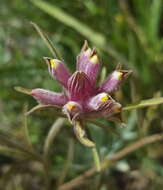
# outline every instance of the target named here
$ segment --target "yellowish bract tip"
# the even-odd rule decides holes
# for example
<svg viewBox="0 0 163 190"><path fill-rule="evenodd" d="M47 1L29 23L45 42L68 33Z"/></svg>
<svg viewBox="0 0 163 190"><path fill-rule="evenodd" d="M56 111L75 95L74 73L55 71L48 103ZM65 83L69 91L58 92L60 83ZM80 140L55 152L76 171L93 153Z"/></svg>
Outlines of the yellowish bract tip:
<svg viewBox="0 0 163 190"><path fill-rule="evenodd" d="M90 59L91 62L95 64L99 63L99 60L97 55L95 55L97 54L93 55Z"/></svg>
<svg viewBox="0 0 163 190"><path fill-rule="evenodd" d="M113 74L113 77L118 80L122 80L123 73L119 71L115 71Z"/></svg>
<svg viewBox="0 0 163 190"><path fill-rule="evenodd" d="M100 98L102 102L104 102L108 100L109 99L109 95L105 93L103 94L101 94L101 98Z"/></svg>
<svg viewBox="0 0 163 190"><path fill-rule="evenodd" d="M69 111L71 111L75 109L76 107L74 103L68 103L67 106L66 106Z"/></svg>
<svg viewBox="0 0 163 190"><path fill-rule="evenodd" d="M55 69L58 67L59 63L54 60L56 59L51 59L50 62L51 67Z"/></svg>

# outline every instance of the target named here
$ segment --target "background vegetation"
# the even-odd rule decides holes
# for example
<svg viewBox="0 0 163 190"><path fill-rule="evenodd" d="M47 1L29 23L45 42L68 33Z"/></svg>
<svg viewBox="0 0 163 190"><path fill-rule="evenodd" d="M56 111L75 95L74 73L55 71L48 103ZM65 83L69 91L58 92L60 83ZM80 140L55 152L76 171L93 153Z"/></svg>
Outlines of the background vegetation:
<svg viewBox="0 0 163 190"><path fill-rule="evenodd" d="M54 189L58 187L72 190L73 186L61 186L93 166L91 151L79 143L74 136L72 127L68 122L64 122L62 129L58 131L56 138L50 149L48 166L40 164L42 157L44 144L47 134L58 117L52 110L37 112L25 118L23 112L37 104L32 98L14 91L14 86L21 86L32 89L38 87L58 91L60 87L48 74L47 67L42 58L44 56L52 57L51 53L30 23L30 21L37 23L48 35L64 58L69 68L74 72L76 57L85 39L89 41L90 45L96 47L103 63L103 76L114 69L118 63L122 63L123 67L133 69L133 74L123 87L122 91L116 93L116 99L125 105L138 100L162 96L163 50L163 4L161 0L75 0L68 1L64 0L50 0L46 1L34 0L29 1L15 0L1 0L0 5L0 123L0 189L7 190L35 190ZM75 189L105 190L109 189L116 190L122 189L127 190L161 190L163 186L163 143L159 141L134 151L123 157L101 173L86 177L73 182ZM123 117L127 125L123 127L107 121L101 121L105 129L100 128L91 123L88 124L93 138L97 145L101 160L121 150L125 147L143 138L163 131L162 105L135 111L125 112ZM59 120L61 125L63 120ZM33 149L38 153L34 153Z"/></svg>

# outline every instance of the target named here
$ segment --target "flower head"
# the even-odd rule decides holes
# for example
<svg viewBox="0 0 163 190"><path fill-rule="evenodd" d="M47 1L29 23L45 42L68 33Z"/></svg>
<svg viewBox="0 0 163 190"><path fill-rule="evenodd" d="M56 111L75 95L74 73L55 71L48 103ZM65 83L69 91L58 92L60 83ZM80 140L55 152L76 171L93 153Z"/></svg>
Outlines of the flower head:
<svg viewBox="0 0 163 190"><path fill-rule="evenodd" d="M118 118L120 113L122 109L121 104L115 101L111 96L111 94L115 93L120 87L123 82L129 75L132 71L124 70L116 70L112 72L100 86L96 86L96 82L99 71L100 70L101 62L99 58L95 49L91 49L85 41L83 48L77 58L77 67L75 73L71 74L63 61L56 59L45 57L44 58L47 64L50 75L62 85L64 89L64 93L58 93L38 88L31 90L22 90L32 96L38 101L40 105L51 106L61 108L62 112L66 115L70 122L75 126L74 130L77 136L82 143L88 145L93 146L94 143L87 139L86 134L83 128L80 124L82 120L91 118L95 118L100 117L109 119L116 118L116 113Z"/></svg>

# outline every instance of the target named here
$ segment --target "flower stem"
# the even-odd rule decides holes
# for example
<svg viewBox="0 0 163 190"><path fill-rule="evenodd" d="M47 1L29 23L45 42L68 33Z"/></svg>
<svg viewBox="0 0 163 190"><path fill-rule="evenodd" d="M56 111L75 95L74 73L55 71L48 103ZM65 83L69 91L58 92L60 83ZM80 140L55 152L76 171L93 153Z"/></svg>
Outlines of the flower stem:
<svg viewBox="0 0 163 190"><path fill-rule="evenodd" d="M97 172L100 172L101 170L100 160L96 147L94 147L93 146L92 151L94 162Z"/></svg>

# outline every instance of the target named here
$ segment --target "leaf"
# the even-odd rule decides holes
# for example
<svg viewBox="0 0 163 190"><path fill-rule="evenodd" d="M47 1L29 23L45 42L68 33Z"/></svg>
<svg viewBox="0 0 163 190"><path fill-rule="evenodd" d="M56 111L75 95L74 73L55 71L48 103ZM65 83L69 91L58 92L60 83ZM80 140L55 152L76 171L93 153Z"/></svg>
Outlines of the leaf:
<svg viewBox="0 0 163 190"><path fill-rule="evenodd" d="M63 23L73 28L81 34L87 37L92 41L97 43L101 46L102 46L106 43L105 38L102 34L98 33L95 31L94 31L89 27L75 18L70 15L66 13L56 6L41 0L31 0L31 1L34 5L38 7L42 10L58 20Z"/></svg>
<svg viewBox="0 0 163 190"><path fill-rule="evenodd" d="M23 120L23 124L22 128L21 128L23 133L24 139L26 143L28 148L32 151L33 151L33 146L30 140L29 131L28 130L27 119L27 115L26 115L28 107L26 103L24 106L23 113L23 117L24 115Z"/></svg>
<svg viewBox="0 0 163 190"><path fill-rule="evenodd" d="M17 139L16 139L12 136L7 133L5 133L1 131L0 132L0 145L7 147L9 147L9 148L14 150L15 152L15 150L19 152L22 152L22 154L27 156L29 158L35 160L42 161L42 159L39 154L28 149L28 147L26 147L26 145L21 142L20 144L20 141Z"/></svg>
<svg viewBox="0 0 163 190"><path fill-rule="evenodd" d="M62 23L72 28L79 33L84 36L94 44L98 47L99 47L112 56L117 60L126 65L127 67L129 64L125 57L114 49L115 48L111 45L111 42L108 43L107 41L107 37L101 33L97 32L84 23L75 18L53 4L51 4L42 0L31 0L32 3L39 8L48 14Z"/></svg>
<svg viewBox="0 0 163 190"><path fill-rule="evenodd" d="M159 30L159 28L161 16L162 5L161 7L162 3L162 0L154 0L151 2L150 11L149 9L150 13L150 19L146 20L148 21L147 24L148 22L147 30L149 35L149 39L151 40L153 44L157 41L155 40L158 40L159 34L158 36Z"/></svg>
<svg viewBox="0 0 163 190"><path fill-rule="evenodd" d="M18 159L23 158L27 158L27 154L14 148L12 148L2 145L0 145L0 153L5 155L8 156L15 158L20 158Z"/></svg>
<svg viewBox="0 0 163 190"><path fill-rule="evenodd" d="M40 111L45 109L48 108L54 108L52 109L56 112L54 113L61 117L65 117L56 107L52 105L47 105L39 104L35 106L25 113L27 116L36 111Z"/></svg>
<svg viewBox="0 0 163 190"><path fill-rule="evenodd" d="M159 105L157 104L162 104L163 102L163 97L157 97L159 98L155 98L144 100L142 100L136 103L131 104L123 108L123 111L129 110L142 108L150 106Z"/></svg>
<svg viewBox="0 0 163 190"><path fill-rule="evenodd" d="M22 93L29 95L31 95L31 91L32 90L21 87L14 87L15 90Z"/></svg>
<svg viewBox="0 0 163 190"><path fill-rule="evenodd" d="M48 37L46 33L42 31L42 30L36 23L32 22L30 22L31 24L35 29L43 40L53 55L55 57L61 60L62 60L62 58L59 52L57 51L52 42Z"/></svg>

